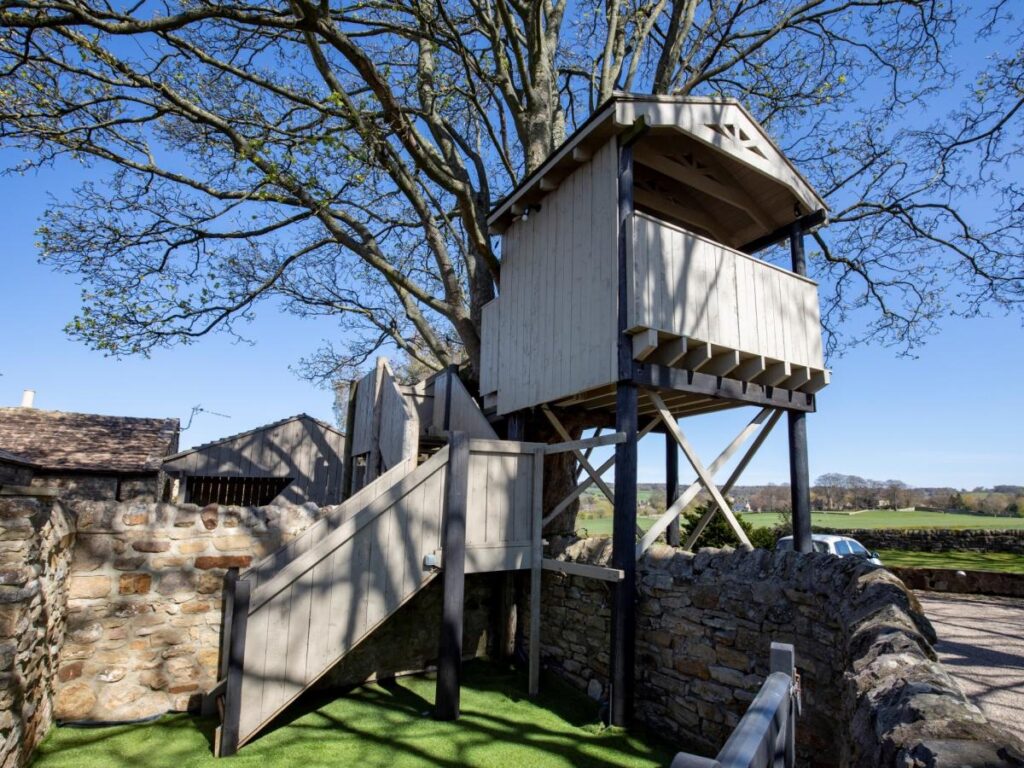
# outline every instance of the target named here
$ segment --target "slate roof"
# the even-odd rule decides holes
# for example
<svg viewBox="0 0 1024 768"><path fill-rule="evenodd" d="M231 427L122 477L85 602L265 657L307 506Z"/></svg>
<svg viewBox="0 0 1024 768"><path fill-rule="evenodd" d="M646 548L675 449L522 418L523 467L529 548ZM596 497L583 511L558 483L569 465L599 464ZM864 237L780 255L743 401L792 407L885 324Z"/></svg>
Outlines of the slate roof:
<svg viewBox="0 0 1024 768"><path fill-rule="evenodd" d="M84 470L119 473L146 473L158 471L164 457L177 449L179 422L177 418L138 418L76 413L16 407L0 409L0 450L44 469L61 470Z"/></svg>

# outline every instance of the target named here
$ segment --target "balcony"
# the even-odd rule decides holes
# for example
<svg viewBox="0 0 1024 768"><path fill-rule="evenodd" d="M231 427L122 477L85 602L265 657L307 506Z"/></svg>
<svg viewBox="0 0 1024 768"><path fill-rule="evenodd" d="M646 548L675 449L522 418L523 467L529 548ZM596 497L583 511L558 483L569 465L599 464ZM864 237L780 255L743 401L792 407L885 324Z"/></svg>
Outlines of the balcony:
<svg viewBox="0 0 1024 768"><path fill-rule="evenodd" d="M817 283L642 212L630 218L627 257L627 328L633 336L634 358L638 360L808 393L816 392L828 383L829 373L824 367Z"/></svg>

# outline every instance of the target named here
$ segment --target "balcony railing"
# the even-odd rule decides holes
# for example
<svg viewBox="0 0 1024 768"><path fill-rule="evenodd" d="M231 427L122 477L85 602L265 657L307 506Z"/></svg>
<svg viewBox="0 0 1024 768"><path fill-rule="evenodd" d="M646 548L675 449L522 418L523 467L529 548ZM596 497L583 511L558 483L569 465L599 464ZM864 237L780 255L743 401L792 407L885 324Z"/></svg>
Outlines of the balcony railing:
<svg viewBox="0 0 1024 768"><path fill-rule="evenodd" d="M730 350L738 368L743 361L764 358L766 366L784 367L787 372L803 371L798 380L808 380L824 370L817 284L813 281L650 216L637 213L630 222L628 325L632 332L657 333L659 341L684 338L694 344L710 345L715 354ZM782 379L765 383L780 385Z"/></svg>

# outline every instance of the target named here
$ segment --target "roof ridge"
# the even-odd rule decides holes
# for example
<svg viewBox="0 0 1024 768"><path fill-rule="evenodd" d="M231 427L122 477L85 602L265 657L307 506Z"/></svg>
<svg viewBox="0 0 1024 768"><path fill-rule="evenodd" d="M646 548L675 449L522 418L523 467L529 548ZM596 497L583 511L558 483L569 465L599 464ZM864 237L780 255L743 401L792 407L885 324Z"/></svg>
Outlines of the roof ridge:
<svg viewBox="0 0 1024 768"><path fill-rule="evenodd" d="M307 419L325 428L344 436L343 432L337 427L314 417L304 412L303 412L261 425L213 440L198 444L162 458L164 462L175 460L191 453L238 439L261 431L268 430L289 422L303 419Z"/></svg>

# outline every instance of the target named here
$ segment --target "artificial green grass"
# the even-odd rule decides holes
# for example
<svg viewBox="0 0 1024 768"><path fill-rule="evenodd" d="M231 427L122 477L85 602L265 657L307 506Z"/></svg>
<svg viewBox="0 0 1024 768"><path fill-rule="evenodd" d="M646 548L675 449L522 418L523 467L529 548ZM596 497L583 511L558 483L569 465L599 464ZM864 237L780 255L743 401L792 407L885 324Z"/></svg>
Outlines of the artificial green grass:
<svg viewBox="0 0 1024 768"><path fill-rule="evenodd" d="M1024 530L1024 518L996 517L953 513L879 510L867 510L856 513L812 513L812 527L839 530L843 529L926 528L1011 530ZM577 520L576 529L579 534L596 535L610 534L612 529L612 517ZM748 513L741 515L742 519L752 524L754 528L777 526L781 521L779 513ZM656 517L638 517L638 523L645 531L654 521Z"/></svg>
<svg viewBox="0 0 1024 768"><path fill-rule="evenodd" d="M926 568L972 571L988 571L1024 574L1024 555L999 552L924 552L893 550L879 550L879 556L886 566Z"/></svg>
<svg viewBox="0 0 1024 768"><path fill-rule="evenodd" d="M643 734L630 734L600 726L596 703L558 680L545 675L539 699L528 700L523 676L484 662L466 664L461 700L461 718L455 722L439 722L431 718L435 682L429 677L407 677L382 685L366 685L342 696L306 695L266 732L230 759L230 768L260 768L334 766L409 768L416 766L569 768L573 766L614 766L643 768L668 765L675 753L668 745ZM84 729L54 728L40 747L32 768L190 768L194 766L228 766L211 755L213 721L175 714L149 724Z"/></svg>

